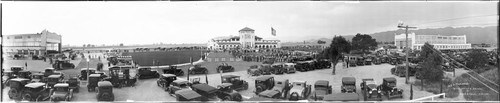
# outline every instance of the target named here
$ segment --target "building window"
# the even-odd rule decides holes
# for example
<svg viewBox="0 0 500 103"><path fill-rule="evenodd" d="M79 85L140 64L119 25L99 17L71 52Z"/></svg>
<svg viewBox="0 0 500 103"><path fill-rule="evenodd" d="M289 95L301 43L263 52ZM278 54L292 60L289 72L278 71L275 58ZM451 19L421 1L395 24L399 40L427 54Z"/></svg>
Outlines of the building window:
<svg viewBox="0 0 500 103"><path fill-rule="evenodd" d="M22 39L22 36L15 36L14 39Z"/></svg>

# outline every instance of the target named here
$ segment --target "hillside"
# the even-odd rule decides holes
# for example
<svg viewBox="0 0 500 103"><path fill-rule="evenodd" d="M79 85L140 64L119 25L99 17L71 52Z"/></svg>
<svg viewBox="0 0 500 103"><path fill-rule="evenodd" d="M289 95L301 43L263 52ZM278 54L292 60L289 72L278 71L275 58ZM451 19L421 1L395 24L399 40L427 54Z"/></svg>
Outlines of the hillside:
<svg viewBox="0 0 500 103"><path fill-rule="evenodd" d="M409 30L410 33L414 31L417 35L421 34L430 35L466 35L468 44L469 43L476 44L483 43L487 43L491 44L496 43L498 42L497 37L498 35L497 26L492 26L488 27L462 27L454 28L450 27L442 28L431 29L427 29ZM381 32L370 34L368 35L370 35L378 41L376 42L389 42L393 41L394 37L395 34L399 34L404 33L404 29L400 29L398 30ZM331 38L319 38L321 39L311 40L307 40L311 42L319 40L327 41L327 44L329 44L331 40ZM350 41L354 37L354 33L353 35L349 35L343 37Z"/></svg>

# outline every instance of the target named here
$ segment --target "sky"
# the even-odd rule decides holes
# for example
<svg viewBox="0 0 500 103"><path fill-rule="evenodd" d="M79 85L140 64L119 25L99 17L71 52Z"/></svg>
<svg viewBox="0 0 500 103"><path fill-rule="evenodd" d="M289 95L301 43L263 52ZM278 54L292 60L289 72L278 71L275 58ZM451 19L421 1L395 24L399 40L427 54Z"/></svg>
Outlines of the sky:
<svg viewBox="0 0 500 103"><path fill-rule="evenodd" d="M254 29L257 36L289 42L323 38L330 38L336 35L353 35L357 33L368 34L398 29L397 25L401 20L405 25L415 26L421 29L428 28L438 28L452 26L498 26L498 2L362 2L356 3L334 2L219 2L212 1L208 2L4 2L2 6L2 35L38 33L45 29L63 36L63 45L81 45L86 44L105 45L124 43L125 45L136 44L169 43L206 43L212 38L221 36L238 35L238 30L247 27ZM276 36L271 36L271 27L276 30Z"/></svg>

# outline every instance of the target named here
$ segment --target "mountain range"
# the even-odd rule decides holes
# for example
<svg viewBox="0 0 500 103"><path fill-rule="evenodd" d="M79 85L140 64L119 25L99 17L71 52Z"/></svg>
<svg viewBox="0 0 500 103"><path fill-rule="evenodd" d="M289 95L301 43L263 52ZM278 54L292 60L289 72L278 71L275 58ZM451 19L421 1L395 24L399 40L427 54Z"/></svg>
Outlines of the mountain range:
<svg viewBox="0 0 500 103"><path fill-rule="evenodd" d="M486 27L455 27L457 28L452 27L438 28L428 29L408 30L409 34L413 32L418 35L442 35L446 36L455 35L466 35L467 41L467 43L476 44L486 43L487 44L494 44L498 43L498 26L490 26ZM390 42L394 41L394 38L395 34L402 34L406 31L403 29L399 29L397 30L380 32L371 34L372 38L375 38L377 42ZM321 38L317 39L305 40L308 42L315 43L319 40L326 41L326 44L330 44L331 41L333 37L331 38ZM355 34L351 35L344 35L344 36L347 40L351 41Z"/></svg>

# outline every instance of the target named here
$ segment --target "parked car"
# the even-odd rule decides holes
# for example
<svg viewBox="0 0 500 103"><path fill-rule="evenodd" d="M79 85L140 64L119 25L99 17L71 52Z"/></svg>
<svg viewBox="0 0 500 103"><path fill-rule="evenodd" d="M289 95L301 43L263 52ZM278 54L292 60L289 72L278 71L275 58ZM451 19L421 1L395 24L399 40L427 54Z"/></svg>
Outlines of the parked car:
<svg viewBox="0 0 500 103"><path fill-rule="evenodd" d="M174 95L176 91L185 89L192 90L189 86L189 82L187 80L181 79L176 79L178 80L174 80L171 84L170 82L170 85L167 90L168 93L172 95Z"/></svg>
<svg viewBox="0 0 500 103"><path fill-rule="evenodd" d="M272 74L272 68L270 64L264 64L260 65L258 69L259 69L260 72L261 70L261 74L264 75L268 75Z"/></svg>
<svg viewBox="0 0 500 103"><path fill-rule="evenodd" d="M358 55L357 60L356 62L357 66L361 66L365 65L365 58L360 56L359 57Z"/></svg>
<svg viewBox="0 0 500 103"><path fill-rule="evenodd" d="M98 86L98 82L101 81L101 74L91 74L89 77L88 83L87 86L88 92L95 91L97 86Z"/></svg>
<svg viewBox="0 0 500 103"><path fill-rule="evenodd" d="M396 82L397 82L396 78L392 77L387 77L389 78L383 78L383 83L381 84L381 88L383 95L387 96L389 99L391 98L400 97L398 98L403 98L403 91L402 89L398 89L396 86Z"/></svg>
<svg viewBox="0 0 500 103"><path fill-rule="evenodd" d="M285 72L289 74L297 72L296 71L295 64L293 63L284 63L283 65L285 69Z"/></svg>
<svg viewBox="0 0 500 103"><path fill-rule="evenodd" d="M161 76L157 81L157 85L162 88L166 91L170 85L170 83L171 83L176 80L177 80L177 79L176 75L172 74L162 74Z"/></svg>
<svg viewBox="0 0 500 103"><path fill-rule="evenodd" d="M180 76L184 75L184 71L181 70L183 69L178 69L177 66L168 66L168 68L164 69L162 69L164 75L165 74L174 74L178 76Z"/></svg>
<svg viewBox="0 0 500 103"><path fill-rule="evenodd" d="M250 69L247 69L247 74L249 74L251 76L260 76L261 74L261 72L259 68L258 69L258 65L253 65L248 68Z"/></svg>
<svg viewBox="0 0 500 103"><path fill-rule="evenodd" d="M373 60L372 59L371 57L366 57L368 58L364 59L365 65L372 65Z"/></svg>
<svg viewBox="0 0 500 103"><path fill-rule="evenodd" d="M175 96L177 101L208 101L208 99L199 94L192 90L188 89L182 89L184 90L179 90L175 92Z"/></svg>
<svg viewBox="0 0 500 103"><path fill-rule="evenodd" d="M48 100L49 99L51 94L50 93L50 89L46 88L46 84L44 83L30 83L28 84L24 85L25 89L23 93L23 100L30 101L35 101L35 102Z"/></svg>
<svg viewBox="0 0 500 103"><path fill-rule="evenodd" d="M249 85L248 86L248 82L245 81L240 79L240 76L234 75L224 75L220 77L222 78L221 82L224 83L231 83L232 88L231 86L231 88L237 90L247 90Z"/></svg>
<svg viewBox="0 0 500 103"><path fill-rule="evenodd" d="M198 65L194 65L194 66L189 68L189 73L192 74L207 74L208 73L208 69L205 67Z"/></svg>
<svg viewBox="0 0 500 103"><path fill-rule="evenodd" d="M271 65L271 73L274 74L284 74L286 70L283 66L283 63L275 63Z"/></svg>
<svg viewBox="0 0 500 103"><path fill-rule="evenodd" d="M158 78L160 76L158 72L153 70L152 71L150 67L139 67L137 71L139 72L136 74L138 78L139 79L143 79L154 78Z"/></svg>
<svg viewBox="0 0 500 103"><path fill-rule="evenodd" d="M356 91L356 79L353 77L343 77L342 80L341 92L344 93L355 93Z"/></svg>
<svg viewBox="0 0 500 103"><path fill-rule="evenodd" d="M256 91L253 93L259 94L259 93L272 88L274 87L274 77L270 76L262 76L255 79L255 87Z"/></svg>
<svg viewBox="0 0 500 103"><path fill-rule="evenodd" d="M73 77L69 78L66 82L66 84L67 82L69 87L67 88L74 90L72 91L78 93L79 91L80 86L80 82L77 77Z"/></svg>
<svg viewBox="0 0 500 103"><path fill-rule="evenodd" d="M298 71L304 72L310 70L310 67L308 63L304 61L299 61L295 63L297 65L295 66Z"/></svg>
<svg viewBox="0 0 500 103"><path fill-rule="evenodd" d="M109 72L110 78L107 80L109 81L114 85L112 86L117 87L119 88L127 86L135 86L135 82L137 81L136 74L130 73L130 69L131 69L135 68L131 65L126 65L124 66L114 66L109 68Z"/></svg>
<svg viewBox="0 0 500 103"><path fill-rule="evenodd" d="M55 60L55 61L52 65L52 67L56 69L57 70L70 69L74 69L75 67L75 65L74 64L69 61L71 60Z"/></svg>
<svg viewBox="0 0 500 103"><path fill-rule="evenodd" d="M363 95L365 101L381 101L382 99L382 94L380 88L381 87L375 82L373 78L368 78L366 79L362 79L362 83L360 85L361 91Z"/></svg>
<svg viewBox="0 0 500 103"><path fill-rule="evenodd" d="M45 79L44 75L41 73L33 73L31 76L31 82L46 82Z"/></svg>
<svg viewBox="0 0 500 103"><path fill-rule="evenodd" d="M205 83L197 83L199 84L195 84L191 85L191 89L201 95L207 98L215 98L217 94L218 90L218 89L209 85Z"/></svg>
<svg viewBox="0 0 500 103"><path fill-rule="evenodd" d="M97 92L97 96L96 96L98 101L114 101L115 98L113 92L113 86L111 82L107 81L102 81L98 82Z"/></svg>
<svg viewBox="0 0 500 103"><path fill-rule="evenodd" d="M29 83L30 80L25 78L12 78L14 79L10 79L5 85L10 87L10 90L8 92L9 99L19 100L22 99L23 94L22 96L24 90L26 89L25 86L25 85Z"/></svg>
<svg viewBox="0 0 500 103"><path fill-rule="evenodd" d="M296 81L292 83L292 88L290 89L290 93L289 100L295 101L298 100L307 99L307 98L311 93L311 85L307 85L306 81Z"/></svg>
<svg viewBox="0 0 500 103"><path fill-rule="evenodd" d="M46 78L47 85L48 87L46 88L52 88L55 84L60 83L62 83L64 78L63 79L62 75L50 75L50 76Z"/></svg>
<svg viewBox="0 0 500 103"><path fill-rule="evenodd" d="M217 90L217 94L216 94L218 98L222 99L224 101L242 101L243 99L240 93L239 93L232 88L233 86L233 84L229 83L222 83L222 84L217 86L218 92Z"/></svg>
<svg viewBox="0 0 500 103"><path fill-rule="evenodd" d="M218 74L221 70L224 74L224 72L234 72L234 67L229 65L230 64L224 63L223 63L217 67L217 72Z"/></svg>
<svg viewBox="0 0 500 103"><path fill-rule="evenodd" d="M280 80L275 80L273 88L264 91L258 94L261 97L273 98L280 99L286 99L289 94L289 92L292 86L290 84L288 79L284 79Z"/></svg>
<svg viewBox="0 0 500 103"><path fill-rule="evenodd" d="M315 100L323 100L324 96L328 95L332 93L332 87L333 86L329 85L329 81L323 80L320 80L316 81L314 85L314 89L313 94L310 95L312 95L311 98Z"/></svg>
<svg viewBox="0 0 500 103"><path fill-rule="evenodd" d="M69 84L67 83L58 83L57 85L56 83L52 89L52 92L50 97L50 101L70 101L73 97L73 89L71 89L69 88Z"/></svg>

